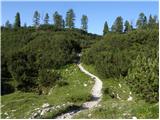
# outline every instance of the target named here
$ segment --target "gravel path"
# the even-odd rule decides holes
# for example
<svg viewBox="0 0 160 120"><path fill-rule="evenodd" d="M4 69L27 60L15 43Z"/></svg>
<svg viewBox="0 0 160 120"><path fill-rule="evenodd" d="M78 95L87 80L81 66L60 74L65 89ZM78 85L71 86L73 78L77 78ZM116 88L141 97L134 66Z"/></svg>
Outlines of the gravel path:
<svg viewBox="0 0 160 120"><path fill-rule="evenodd" d="M92 96L92 100L88 102L83 103L82 105L82 109L77 110L73 110L61 115L56 118L57 119L71 119L73 116L74 115L80 112L85 109L90 109L96 106L97 106L101 99L102 93L102 81L96 76L92 74L86 70L85 70L81 64L76 65L80 68L79 69L87 75L91 77L95 82L94 86L93 87L91 92Z"/></svg>

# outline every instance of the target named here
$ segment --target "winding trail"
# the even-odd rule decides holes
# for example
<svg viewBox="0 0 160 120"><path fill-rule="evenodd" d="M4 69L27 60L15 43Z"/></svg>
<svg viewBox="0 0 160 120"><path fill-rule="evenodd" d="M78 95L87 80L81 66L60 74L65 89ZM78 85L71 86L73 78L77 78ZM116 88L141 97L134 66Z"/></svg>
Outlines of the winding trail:
<svg viewBox="0 0 160 120"><path fill-rule="evenodd" d="M76 109L63 114L55 118L58 119L70 119L74 116L73 115L77 114L82 111L86 109L90 109L97 106L100 101L101 101L102 93L102 81L96 76L92 74L86 70L85 70L81 64L77 64L77 65L81 71L85 73L87 75L91 77L95 82L93 87L91 91L92 98L91 101L90 101L83 103L81 108L80 109Z"/></svg>

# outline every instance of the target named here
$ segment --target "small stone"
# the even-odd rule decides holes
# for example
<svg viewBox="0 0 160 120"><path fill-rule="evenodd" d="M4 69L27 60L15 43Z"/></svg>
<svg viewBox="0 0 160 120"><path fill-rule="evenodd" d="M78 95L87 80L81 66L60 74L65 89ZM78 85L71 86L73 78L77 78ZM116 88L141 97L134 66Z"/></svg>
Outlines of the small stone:
<svg viewBox="0 0 160 120"><path fill-rule="evenodd" d="M55 107L57 108L62 108L59 106L59 105Z"/></svg>
<svg viewBox="0 0 160 120"><path fill-rule="evenodd" d="M121 99L117 93L117 99L121 100L119 99Z"/></svg>
<svg viewBox="0 0 160 120"><path fill-rule="evenodd" d="M120 110L122 107L119 107Z"/></svg>
<svg viewBox="0 0 160 120"><path fill-rule="evenodd" d="M41 110L36 111L39 113L41 113Z"/></svg>
<svg viewBox="0 0 160 120"><path fill-rule="evenodd" d="M129 99L128 97L127 101L132 101L133 97L132 99L132 96L129 95Z"/></svg>
<svg viewBox="0 0 160 120"><path fill-rule="evenodd" d="M15 112L17 110L12 110L10 111Z"/></svg>
<svg viewBox="0 0 160 120"><path fill-rule="evenodd" d="M11 117L7 116L6 119L9 119Z"/></svg>
<svg viewBox="0 0 160 120"><path fill-rule="evenodd" d="M39 110L41 108L36 108L33 110Z"/></svg>
<svg viewBox="0 0 160 120"><path fill-rule="evenodd" d="M101 104L99 104L98 107L101 107Z"/></svg>
<svg viewBox="0 0 160 120"><path fill-rule="evenodd" d="M35 114L32 116L36 117L37 115L37 113L33 113Z"/></svg>
<svg viewBox="0 0 160 120"><path fill-rule="evenodd" d="M91 117L91 114L88 114L88 117Z"/></svg>
<svg viewBox="0 0 160 120"><path fill-rule="evenodd" d="M42 108L48 107L51 106L47 103L44 103L42 106Z"/></svg>
<svg viewBox="0 0 160 120"><path fill-rule="evenodd" d="M7 111L6 113L5 111L4 115L8 115Z"/></svg>
<svg viewBox="0 0 160 120"><path fill-rule="evenodd" d="M84 83L84 87L86 87L88 85Z"/></svg>
<svg viewBox="0 0 160 120"><path fill-rule="evenodd" d="M137 119L134 115L132 118L133 119Z"/></svg>
<svg viewBox="0 0 160 120"><path fill-rule="evenodd" d="M42 116L45 114L46 110L41 110L43 111L39 114Z"/></svg>
<svg viewBox="0 0 160 120"><path fill-rule="evenodd" d="M61 105L64 106L65 106L65 104Z"/></svg>

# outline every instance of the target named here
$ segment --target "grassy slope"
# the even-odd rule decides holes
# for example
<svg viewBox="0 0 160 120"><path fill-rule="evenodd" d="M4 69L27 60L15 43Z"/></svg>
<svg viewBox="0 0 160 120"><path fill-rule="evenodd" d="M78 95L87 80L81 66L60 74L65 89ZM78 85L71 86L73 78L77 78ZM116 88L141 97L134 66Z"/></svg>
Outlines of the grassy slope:
<svg viewBox="0 0 160 120"><path fill-rule="evenodd" d="M16 92L11 94L5 95L1 97L2 101L1 107L2 111L1 116L2 118L6 118L8 116L11 118L29 118L34 110L36 108L41 107L44 103L48 103L51 105L59 105L64 104L68 102L75 103L73 104L79 105L90 98L90 93L93 83L93 81L87 76L81 72L75 64L71 64L73 65L68 65L60 69L61 73L62 73L63 79L68 80L66 81L70 84L69 85L61 87L57 86L55 86L52 90L50 95L42 95L40 96L36 94L32 93L28 93ZM46 116L48 118L52 116L52 117L57 113L61 111L59 110L60 111L55 111L55 113L51 113ZM84 83L87 84L87 87L84 86ZM9 115L4 115L7 114Z"/></svg>
<svg viewBox="0 0 160 120"><path fill-rule="evenodd" d="M75 118L97 118L102 119L100 118L106 119L110 119L127 118L131 118L134 116L135 116L140 119L147 118L158 118L158 103L156 104L149 104L142 100L137 97L132 93L133 100L131 101L127 101L130 91L129 87L122 81L118 81L111 79L102 79L103 81L103 98L99 106L98 107L91 110L87 110L75 116ZM104 93L105 88L108 88L111 94L113 91L116 95L117 93L121 99L122 100L117 99L117 97L113 98L110 97L109 94ZM89 65L83 65L86 69L92 73L93 73L98 76L93 66ZM119 84L120 82L121 86L120 88Z"/></svg>

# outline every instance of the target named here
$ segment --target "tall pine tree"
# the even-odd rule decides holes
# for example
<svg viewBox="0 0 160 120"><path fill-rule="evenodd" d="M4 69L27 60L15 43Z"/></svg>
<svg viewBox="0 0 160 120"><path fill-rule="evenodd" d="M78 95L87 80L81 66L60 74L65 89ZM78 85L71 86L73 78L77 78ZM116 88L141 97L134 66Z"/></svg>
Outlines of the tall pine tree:
<svg viewBox="0 0 160 120"><path fill-rule="evenodd" d="M120 16L118 16L115 21L114 24L113 23L111 30L112 28L112 32L116 32L121 33L123 32L123 18Z"/></svg>
<svg viewBox="0 0 160 120"><path fill-rule="evenodd" d="M49 24L49 16L47 12L44 19L44 24Z"/></svg>
<svg viewBox="0 0 160 120"><path fill-rule="evenodd" d="M140 13L139 16L138 21L137 19L136 26L139 28L145 28L147 24L147 18L144 13Z"/></svg>
<svg viewBox="0 0 160 120"><path fill-rule="evenodd" d="M74 28L75 26L74 22L75 18L75 15L73 9L69 9L66 15L66 27L70 28Z"/></svg>
<svg viewBox="0 0 160 120"><path fill-rule="evenodd" d="M104 35L106 35L109 31L109 29L107 21L106 21L104 25L103 34Z"/></svg>
<svg viewBox="0 0 160 120"><path fill-rule="evenodd" d="M86 15L82 15L81 22L82 27L81 25L82 30L87 31L88 27L88 17Z"/></svg>
<svg viewBox="0 0 160 120"><path fill-rule="evenodd" d="M34 12L33 21L34 25L36 28L39 27L40 23L40 15L38 11L36 11Z"/></svg>
<svg viewBox="0 0 160 120"><path fill-rule="evenodd" d="M132 26L130 24L128 20L126 20L124 24L125 28L124 27L124 32L128 32L132 30Z"/></svg>
<svg viewBox="0 0 160 120"><path fill-rule="evenodd" d="M20 14L21 13L17 12L15 18L14 28L18 28L22 26L21 25Z"/></svg>
<svg viewBox="0 0 160 120"><path fill-rule="evenodd" d="M53 19L55 27L60 29L63 28L63 20L61 15L56 11L53 15Z"/></svg>

